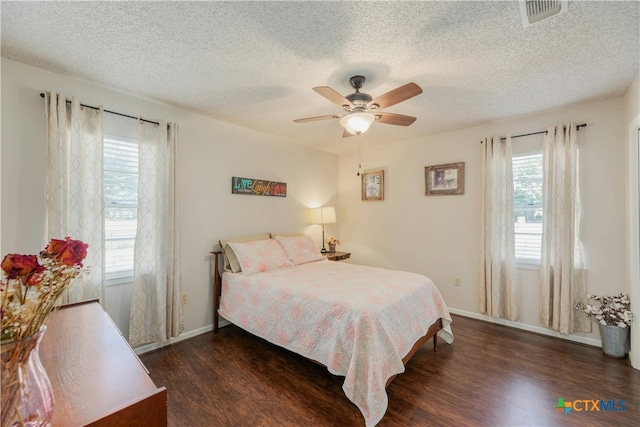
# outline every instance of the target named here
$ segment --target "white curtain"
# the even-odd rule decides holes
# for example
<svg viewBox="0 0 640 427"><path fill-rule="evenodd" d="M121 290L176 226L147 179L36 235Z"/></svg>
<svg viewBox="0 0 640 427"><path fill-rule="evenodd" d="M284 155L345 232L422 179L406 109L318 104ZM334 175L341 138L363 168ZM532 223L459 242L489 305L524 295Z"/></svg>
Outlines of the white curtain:
<svg viewBox="0 0 640 427"><path fill-rule="evenodd" d="M542 248L540 272L541 276L541 296L540 321L543 326L565 334L581 331L591 331L591 320L573 308L576 303L585 298L586 292L582 252L579 236L579 221L580 215L578 169L578 151L576 137L577 128L573 122L565 126L561 125L549 128L543 140L543 221Z"/></svg>
<svg viewBox="0 0 640 427"><path fill-rule="evenodd" d="M179 236L178 232L177 163L178 125L173 123L166 125L163 121L158 125L140 120L138 126L139 150L138 218L134 254L134 279L132 295L129 341L132 346L153 342L163 342L172 337L176 337L183 331L183 312L181 282Z"/></svg>
<svg viewBox="0 0 640 427"><path fill-rule="evenodd" d="M479 299L480 311L496 318L502 317L513 321L517 319L518 313L515 290L515 250L514 227L514 200L511 138L496 138L485 138L483 142L482 212L481 245L481 261Z"/></svg>
<svg viewBox="0 0 640 427"><path fill-rule="evenodd" d="M45 223L43 241L44 245L52 238L62 239L68 236L77 240L81 240L89 245L87 255L83 263L90 266L90 276L80 281L76 281L63 297L63 304L96 298L104 305L104 238L103 215L104 208L103 195L103 110L81 106L78 100L73 98L69 104L63 95L52 92L45 92L47 140L47 153L45 179Z"/></svg>

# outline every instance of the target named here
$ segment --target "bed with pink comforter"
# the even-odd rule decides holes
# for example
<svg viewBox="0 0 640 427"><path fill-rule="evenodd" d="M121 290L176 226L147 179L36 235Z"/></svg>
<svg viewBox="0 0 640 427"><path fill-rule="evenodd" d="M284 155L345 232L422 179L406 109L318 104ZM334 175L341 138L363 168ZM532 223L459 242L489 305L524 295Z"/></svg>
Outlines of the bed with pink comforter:
<svg viewBox="0 0 640 427"><path fill-rule="evenodd" d="M367 426L373 426L381 420L387 410L388 400L385 387L388 379L404 371L403 359L419 339L424 336L431 325L441 319L443 327L437 334L447 343L452 343L451 317L441 296L433 282L424 275L407 272L323 260L294 266L274 269L249 276L238 273L225 272L222 277L222 294L219 310L220 315L251 333L326 366L331 373L345 377L343 388L345 395L361 410Z"/></svg>

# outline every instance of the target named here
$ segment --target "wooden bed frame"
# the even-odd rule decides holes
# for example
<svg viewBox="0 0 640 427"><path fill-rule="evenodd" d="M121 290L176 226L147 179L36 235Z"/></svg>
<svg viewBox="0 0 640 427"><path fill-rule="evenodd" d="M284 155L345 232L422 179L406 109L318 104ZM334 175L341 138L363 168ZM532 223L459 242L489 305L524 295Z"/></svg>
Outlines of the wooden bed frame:
<svg viewBox="0 0 640 427"><path fill-rule="evenodd" d="M222 251L212 251L211 253L214 257L214 281L213 304L214 309L213 318L213 333L217 335L219 328L218 329L219 316L218 310L220 305L220 300L222 292L222 280L219 269L220 266L219 259L223 255ZM423 337L419 338L407 354L402 360L405 367L407 363L420 347L431 338L433 338L433 345L434 351L437 351L437 334L443 327L441 318L430 326L427 332ZM396 376L396 374L387 380L386 387L390 384ZM314 362L325 366L315 360Z"/></svg>

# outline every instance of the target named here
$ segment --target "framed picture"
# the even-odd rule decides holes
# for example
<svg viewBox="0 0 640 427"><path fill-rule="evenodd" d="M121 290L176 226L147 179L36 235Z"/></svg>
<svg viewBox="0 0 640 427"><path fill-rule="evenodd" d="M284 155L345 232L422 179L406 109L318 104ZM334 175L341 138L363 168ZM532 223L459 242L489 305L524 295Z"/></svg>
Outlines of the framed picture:
<svg viewBox="0 0 640 427"><path fill-rule="evenodd" d="M362 200L367 201L380 201L384 200L384 170L375 171L367 172L362 173Z"/></svg>
<svg viewBox="0 0 640 427"><path fill-rule="evenodd" d="M429 166L425 166L425 195L460 195L464 194L464 162L457 162L448 164Z"/></svg>

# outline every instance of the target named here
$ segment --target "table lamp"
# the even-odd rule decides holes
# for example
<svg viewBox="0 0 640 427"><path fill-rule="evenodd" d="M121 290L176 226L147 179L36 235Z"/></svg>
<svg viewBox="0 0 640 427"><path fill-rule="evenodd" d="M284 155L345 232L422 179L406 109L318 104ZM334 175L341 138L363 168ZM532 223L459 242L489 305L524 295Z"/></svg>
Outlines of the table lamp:
<svg viewBox="0 0 640 427"><path fill-rule="evenodd" d="M326 253L327 251L325 247L325 235L324 224L329 224L336 223L336 216L334 207L327 207L324 206L320 207L311 209L311 223L316 224L322 224L322 248L321 252Z"/></svg>

